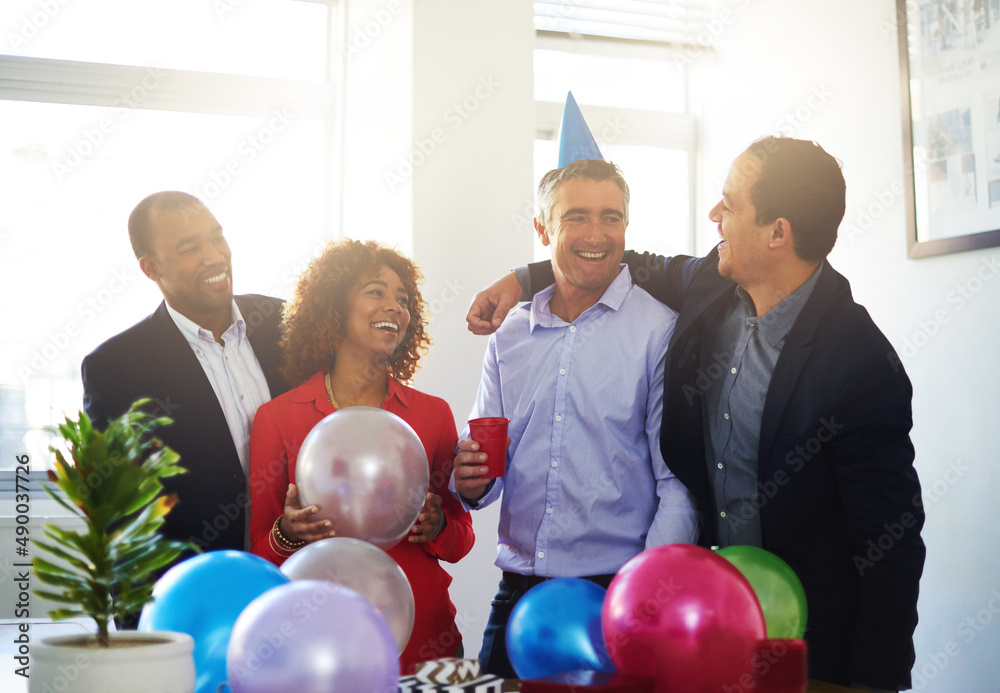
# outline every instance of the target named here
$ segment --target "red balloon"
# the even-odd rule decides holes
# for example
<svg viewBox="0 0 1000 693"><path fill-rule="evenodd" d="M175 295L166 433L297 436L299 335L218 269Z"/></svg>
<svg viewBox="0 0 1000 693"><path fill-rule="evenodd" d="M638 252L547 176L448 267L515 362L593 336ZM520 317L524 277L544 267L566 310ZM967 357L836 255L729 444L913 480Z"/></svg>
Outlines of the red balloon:
<svg viewBox="0 0 1000 693"><path fill-rule="evenodd" d="M611 583L602 610L602 630L608 651L619 672L654 677L656 693L715 693L750 684L752 680L751 660L755 641L767 637L764 616L754 592L746 578L727 560L706 549L694 545L672 544L646 550L625 564Z"/></svg>

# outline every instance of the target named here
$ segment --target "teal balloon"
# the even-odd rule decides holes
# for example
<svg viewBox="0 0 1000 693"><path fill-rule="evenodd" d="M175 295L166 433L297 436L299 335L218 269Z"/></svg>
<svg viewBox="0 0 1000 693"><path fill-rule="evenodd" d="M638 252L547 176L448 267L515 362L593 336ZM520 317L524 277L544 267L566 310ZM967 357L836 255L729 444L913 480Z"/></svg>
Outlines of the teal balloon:
<svg viewBox="0 0 1000 693"><path fill-rule="evenodd" d="M242 551L226 550L198 555L172 567L154 584L154 601L146 605L141 614L138 629L142 631L176 631L190 634L195 642L194 655L196 674L196 693L216 693L218 686L227 680L226 667L227 650L234 624L241 613L252 601L272 588L289 583L289 579L279 568L263 558Z"/></svg>
<svg viewBox="0 0 1000 693"><path fill-rule="evenodd" d="M720 548L717 553L726 558L741 572L751 585L761 605L765 620L768 638L802 638L805 632L807 620L807 607L805 594L801 582L791 567L776 555L758 547L738 545Z"/></svg>
<svg viewBox="0 0 1000 693"><path fill-rule="evenodd" d="M530 589L513 608L507 627L506 640L508 657L519 678L530 679L573 670L586 670L612 672L616 670L606 649L601 628L601 611L606 591L595 583L579 578L555 578L541 583Z"/></svg>

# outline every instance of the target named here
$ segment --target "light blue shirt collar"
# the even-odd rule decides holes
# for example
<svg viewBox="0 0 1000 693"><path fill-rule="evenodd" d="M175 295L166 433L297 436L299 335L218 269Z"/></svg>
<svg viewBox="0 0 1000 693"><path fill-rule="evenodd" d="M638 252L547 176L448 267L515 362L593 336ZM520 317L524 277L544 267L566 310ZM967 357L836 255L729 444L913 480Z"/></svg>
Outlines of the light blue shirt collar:
<svg viewBox="0 0 1000 693"><path fill-rule="evenodd" d="M620 271L596 303L581 314L575 322L579 321L593 311L596 306L603 306L608 309L618 311L632 287L632 282L628 266L620 263ZM536 294L530 305L529 331L533 331L538 326L549 328L564 326L570 324L550 312L550 303L554 295L556 284L552 284Z"/></svg>

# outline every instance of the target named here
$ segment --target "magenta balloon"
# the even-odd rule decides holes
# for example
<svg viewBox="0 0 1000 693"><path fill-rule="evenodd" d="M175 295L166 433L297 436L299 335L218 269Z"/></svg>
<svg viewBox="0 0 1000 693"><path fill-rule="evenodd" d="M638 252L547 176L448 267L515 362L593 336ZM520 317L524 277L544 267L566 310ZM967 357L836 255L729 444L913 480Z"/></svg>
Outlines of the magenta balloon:
<svg viewBox="0 0 1000 693"><path fill-rule="evenodd" d="M609 654L620 672L654 677L656 693L672 693L678 691L720 691L738 688L751 681L751 658L755 641L766 636L764 617L752 587L738 570L727 560L706 549L692 545L672 544L645 550L625 564L610 584L602 611L602 629Z"/></svg>
<svg viewBox="0 0 1000 693"><path fill-rule="evenodd" d="M354 590L379 610L392 631L400 654L409 640L414 621L414 597L406 575L392 557L372 544L354 538L336 537L321 540L303 547L284 562L280 571L293 580L326 580Z"/></svg>
<svg viewBox="0 0 1000 693"><path fill-rule="evenodd" d="M292 582L267 592L249 604L240 615L233 628L226 659L229 685L234 693L275 693L281 691L294 691L298 693L328 693L332 691L376 693L396 693L398 689L399 663L394 640L387 624L375 608L354 591L328 582L303 580Z"/></svg>
<svg viewBox="0 0 1000 693"><path fill-rule="evenodd" d="M362 539L382 548L391 548L407 533L419 514L429 488L429 466L425 450L417 435L407 423L392 413L374 407L350 407L336 412L324 418L307 435L300 449L297 461L296 480L303 506L313 504L320 507L318 518L331 520L338 536Z"/></svg>

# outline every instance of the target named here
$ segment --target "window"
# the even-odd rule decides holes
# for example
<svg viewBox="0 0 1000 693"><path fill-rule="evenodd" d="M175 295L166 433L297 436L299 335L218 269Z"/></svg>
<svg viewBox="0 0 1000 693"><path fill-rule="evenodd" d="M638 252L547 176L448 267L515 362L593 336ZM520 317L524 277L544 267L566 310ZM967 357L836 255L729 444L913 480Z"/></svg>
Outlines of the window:
<svg viewBox="0 0 1000 693"><path fill-rule="evenodd" d="M668 46L549 35L538 34L534 59L536 112L535 182L557 165L559 128L567 91L572 91L605 158L619 165L630 187L631 198L626 247L668 255L694 252L695 227L693 218L696 151L696 122L688 110L686 70L674 60L675 52ZM535 238L535 259L548 259L550 251Z"/></svg>
<svg viewBox="0 0 1000 693"><path fill-rule="evenodd" d="M7 0L0 11L0 169L0 311L8 328L0 336L0 470L13 468L16 455L30 454L33 470L48 466L49 427L83 406L79 362L98 344L152 312L162 298L154 284L142 276L127 240L126 220L133 206L148 193L166 189L184 190L201 197L223 225L232 248L236 291L289 296L297 273L334 233L332 221L337 189L331 177L336 121L335 82L341 66L333 46L338 17L337 4L318 0L176 0L170 3L137 3L131 0Z"/></svg>

